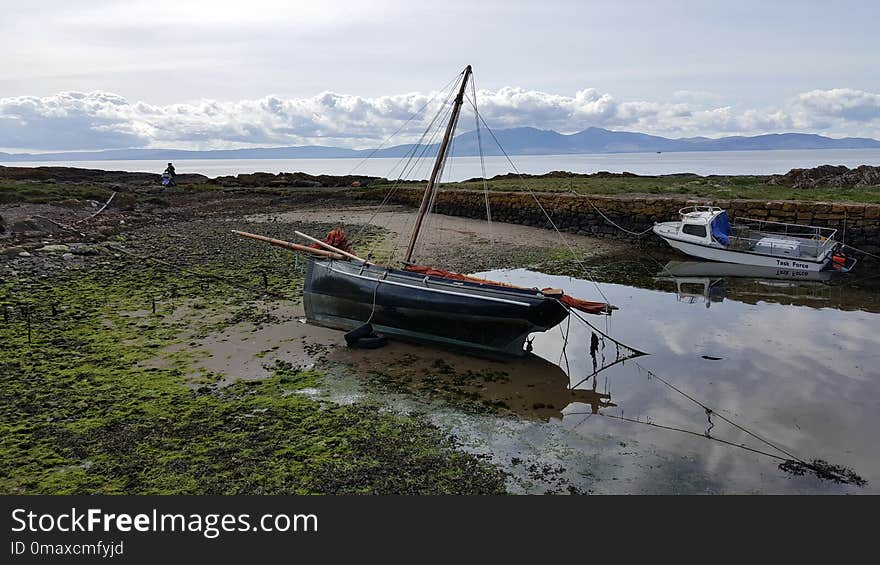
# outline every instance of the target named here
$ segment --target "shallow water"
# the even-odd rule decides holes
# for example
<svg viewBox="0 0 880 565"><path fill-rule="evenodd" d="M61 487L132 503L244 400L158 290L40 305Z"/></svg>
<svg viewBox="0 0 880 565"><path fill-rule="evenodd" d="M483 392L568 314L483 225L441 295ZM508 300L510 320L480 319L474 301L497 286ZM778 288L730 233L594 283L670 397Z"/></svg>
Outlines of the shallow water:
<svg viewBox="0 0 880 565"><path fill-rule="evenodd" d="M751 270L725 264L689 261L673 251L632 246L622 255L597 255L578 262L549 260L530 268L473 273L481 277L528 286L564 288L571 295L594 300L604 295L619 308L611 317L584 316L601 331L647 354L617 363L617 349L611 340L599 341L595 378L590 346L591 330L575 319L534 337L532 356L506 361L479 359L432 347L395 342L380 350L347 350L340 333L299 323L299 311L274 312L286 322L257 331L245 323L205 342L208 370L260 377L275 358L318 367L329 375L321 390L308 392L337 402L372 401L394 410L420 412L462 440L465 450L487 455L511 475L507 488L514 492L685 493L880 493L880 444L874 437L880 418L880 271L858 264L853 273L798 276L775 270ZM869 482L864 486L839 484L810 475L796 476L778 467L783 460L821 460L850 469ZM714 411L710 419L699 401ZM732 426L725 418L755 435Z"/></svg>
<svg viewBox="0 0 880 565"><path fill-rule="evenodd" d="M554 428L527 432L545 439L523 442L513 439L510 449L539 457L546 448L541 442L553 440L548 452L569 454L559 458L571 479L596 492L880 492L880 445L873 436L880 422L880 312L877 289L870 272L823 281L784 280L762 271L751 277L713 276L710 263L657 265L647 260L632 262L618 273L605 273L599 288L618 309L610 318L589 316L587 320L619 341L650 354L627 360L594 373L590 347L591 329L576 320L534 337L534 354L561 365L571 386L592 396L584 400L576 391L558 416L537 427ZM596 298L599 292L591 280L523 270L489 271L477 275L529 286L562 288L576 296ZM820 460L852 469L869 483L863 487L841 485L808 476L794 476L777 468L782 459ZM597 370L617 360L617 347L607 338L596 353ZM720 419L721 415L750 432L754 437ZM655 278L634 274L657 269ZM697 401L717 412L710 418ZM594 465L598 464L612 477L603 477ZM560 356L568 329L566 356ZM627 284L609 282L624 277ZM743 450L739 444L765 453ZM649 422L679 431L651 426Z"/></svg>
<svg viewBox="0 0 880 565"><path fill-rule="evenodd" d="M359 369L341 371L329 382L330 396L376 401L400 410L425 412L436 424L455 433L470 451L487 454L512 475L508 486L513 492L674 493L880 493L880 446L873 436L880 423L880 274L863 269L849 275L822 276L822 280L785 280L780 273L761 271L730 276L728 268L710 263L666 262L662 253L640 253L625 258L603 257L584 265L547 265L546 271L592 272L602 292L619 308L611 317L587 316L588 321L621 342L648 354L618 362L617 348L611 340L600 341L594 371L590 348L591 329L576 320L535 336L532 357L505 362L474 359L427 347L395 343L380 351L337 350L328 357ZM563 288L572 295L594 299L600 296L596 284L586 278L517 269L482 272L476 275L529 286ZM778 468L785 459L820 460L852 470L868 482L864 486L841 484L809 474L798 476ZM400 386L378 389L363 375L380 375ZM473 410L479 406L503 406L502 410Z"/></svg>

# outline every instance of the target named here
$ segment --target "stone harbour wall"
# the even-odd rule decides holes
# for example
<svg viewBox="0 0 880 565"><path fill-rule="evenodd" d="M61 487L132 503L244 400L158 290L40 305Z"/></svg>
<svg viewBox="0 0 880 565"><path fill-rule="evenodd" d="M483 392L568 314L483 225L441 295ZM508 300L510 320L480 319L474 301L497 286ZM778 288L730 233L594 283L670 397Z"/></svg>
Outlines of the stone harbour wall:
<svg viewBox="0 0 880 565"><path fill-rule="evenodd" d="M784 222L791 222L838 229L838 239L873 254L880 254L880 205L869 204L787 201L733 200L637 195L587 196L553 193L536 193L537 198L561 231L610 238L637 239L633 236L609 224L596 210L597 209L614 223L632 232L643 232L657 222L678 220L678 209L693 205L712 205L727 209L733 221L739 217ZM491 192L490 196L491 220L552 229L532 195L524 192ZM486 215L485 195L482 191L446 190L436 196L435 211L448 215L485 219ZM400 187L390 198L388 202L418 207L422 198L423 188ZM658 237L650 232L638 239L648 242L665 245ZM371 197L382 198L383 194L376 193Z"/></svg>

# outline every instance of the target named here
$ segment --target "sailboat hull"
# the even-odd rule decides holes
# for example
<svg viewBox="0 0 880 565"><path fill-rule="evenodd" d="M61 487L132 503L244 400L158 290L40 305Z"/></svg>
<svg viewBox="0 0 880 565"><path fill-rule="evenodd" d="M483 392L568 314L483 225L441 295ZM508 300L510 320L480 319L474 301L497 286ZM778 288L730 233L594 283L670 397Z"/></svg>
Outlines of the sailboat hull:
<svg viewBox="0 0 880 565"><path fill-rule="evenodd" d="M350 330L369 321L377 331L402 340L431 343L463 349L473 353L520 356L527 354L524 343L531 333L542 332L557 325L567 317L569 311L558 300L545 296L538 290L519 289L432 277L387 267L313 258L309 260L304 287L304 305L308 323L343 330Z"/></svg>

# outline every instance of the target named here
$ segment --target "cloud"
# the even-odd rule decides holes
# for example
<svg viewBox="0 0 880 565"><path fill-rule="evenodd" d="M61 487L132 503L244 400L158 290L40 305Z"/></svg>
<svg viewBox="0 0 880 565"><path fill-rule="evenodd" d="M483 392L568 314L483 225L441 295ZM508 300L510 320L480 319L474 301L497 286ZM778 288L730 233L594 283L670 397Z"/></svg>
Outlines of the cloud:
<svg viewBox="0 0 880 565"><path fill-rule="evenodd" d="M87 93L63 92L54 96L41 98L33 97L0 98L0 146L42 149L97 149L111 147L141 146L150 142L150 138L137 130L136 123L125 116L125 110L128 106L126 99L110 93L98 92Z"/></svg>
<svg viewBox="0 0 880 565"><path fill-rule="evenodd" d="M195 102L160 105L132 101L107 91L64 92L44 97L31 96L0 98L0 147L28 150L65 150L140 147L212 148L291 145L334 145L352 147L373 147L400 128L392 143L403 143L416 140L430 118L440 109L442 96L437 93L415 93L370 97L324 92L304 99L273 96L235 101L200 100ZM571 133L593 126L673 136L751 134L779 131L821 131L831 134L880 134L880 95L851 89L816 90L800 94L778 108L740 109L733 106L719 106L699 101L710 97L679 94L673 102L623 101L592 88L579 90L572 96L506 86L497 90L481 90L477 96L480 110L489 124L497 128L528 126ZM461 128L468 128L474 118L461 120ZM425 109L419 119L408 121L418 110Z"/></svg>
<svg viewBox="0 0 880 565"><path fill-rule="evenodd" d="M870 93L865 91L842 88L827 90L815 90L800 94L797 98L799 105L806 111L821 117L834 118L858 122L867 122L880 120L880 94Z"/></svg>

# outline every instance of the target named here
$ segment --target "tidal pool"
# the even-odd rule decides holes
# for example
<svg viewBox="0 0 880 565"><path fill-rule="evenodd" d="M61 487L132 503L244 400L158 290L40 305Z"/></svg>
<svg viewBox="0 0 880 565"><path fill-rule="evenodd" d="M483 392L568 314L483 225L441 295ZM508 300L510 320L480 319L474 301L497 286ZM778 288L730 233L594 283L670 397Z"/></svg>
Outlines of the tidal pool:
<svg viewBox="0 0 880 565"><path fill-rule="evenodd" d="M529 286L564 288L568 294L595 299L601 291L618 309L611 317L584 316L596 329L648 355L622 360L628 352L575 318L533 339L534 354L560 366L570 390L571 402L543 425L557 428L545 434L552 448L530 441L522 451L564 453L554 458L566 467L569 478L596 492L757 492L880 493L880 446L873 434L880 426L880 306L876 274L866 271L840 276L826 274L808 277L772 270L752 270L714 263L678 261L661 264L644 257L613 269L588 269L600 282L519 269L476 273L481 277ZM818 460L849 468L868 482L863 487L820 479L809 473L799 477L778 468L783 459ZM595 357L591 353L592 333L599 337Z"/></svg>
<svg viewBox="0 0 880 565"><path fill-rule="evenodd" d="M278 326L283 334L301 330L289 344L323 339L312 362L328 375L317 395L336 402L374 402L398 411L419 412L460 439L465 450L485 455L509 473L508 490L517 493L880 493L880 444L874 438L880 416L880 272L858 267L853 273L808 275L704 262L689 262L674 254L641 250L626 256L596 256L581 263L561 261L520 269L484 271L475 276L526 286L563 288L570 295L595 300L604 296L619 308L610 316L583 316L593 327L574 317L548 332L533 335L532 354L522 359L486 360L432 347L393 341L380 350L353 350L340 345L341 333L330 330L318 337L309 325ZM858 476L865 484L820 478L808 469L801 475L779 466L786 461L823 462ZM260 361L290 356L284 343ZM628 346L645 354L634 356ZM246 334L258 342L259 333Z"/></svg>

